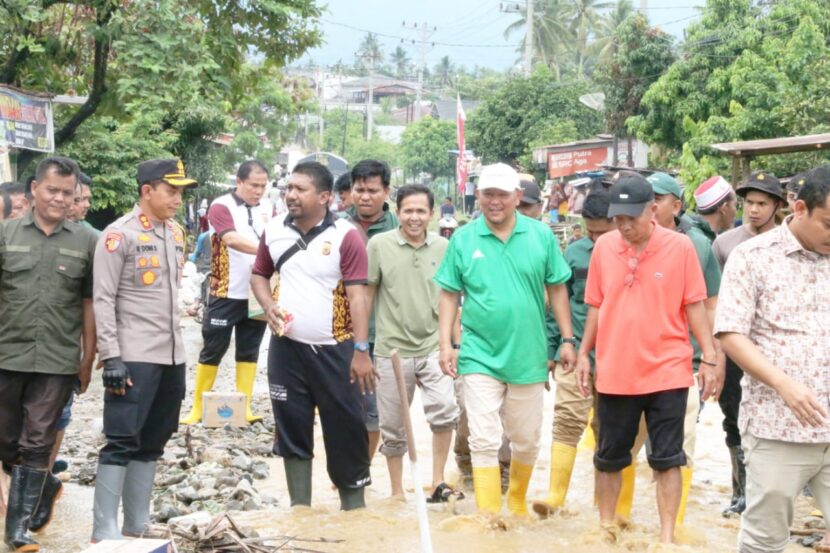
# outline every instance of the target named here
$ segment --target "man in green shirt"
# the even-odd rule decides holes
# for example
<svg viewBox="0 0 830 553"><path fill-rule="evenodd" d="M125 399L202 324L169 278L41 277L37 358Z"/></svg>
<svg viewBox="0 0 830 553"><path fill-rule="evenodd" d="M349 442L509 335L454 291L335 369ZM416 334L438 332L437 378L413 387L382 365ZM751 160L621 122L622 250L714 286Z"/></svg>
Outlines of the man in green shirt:
<svg viewBox="0 0 830 553"><path fill-rule="evenodd" d="M5 542L13 550L38 551L40 546L26 534L47 480L50 454L56 437L56 424L77 380L81 380L81 392L89 385L95 350L95 336L92 309L92 263L96 239L92 233L65 218L73 202L80 172L76 163L66 157L46 157L38 166L32 188L34 207L21 218L0 224L0 405L0 460L12 476L5 525Z"/></svg>
<svg viewBox="0 0 830 553"><path fill-rule="evenodd" d="M565 372L558 364L553 372L556 383L549 488L549 493L546 499L533 502L533 510L542 517L547 517L564 505L576 457L578 443L591 418L590 413L595 401L592 383L589 397L585 397L579 392L575 372ZM569 245L564 254L565 259L571 269L572 275L567 284L573 333L577 341L582 339L588 308L584 301L585 287L590 260L595 241L603 234L616 228L612 220L608 216L610 197L606 190L590 192L584 201L582 215L587 232L587 236ZM552 355L558 362L559 332L554 321L549 326L549 335L556 337ZM593 417L593 426L597 427L597 418Z"/></svg>
<svg viewBox="0 0 830 553"><path fill-rule="evenodd" d="M444 470L452 438L459 416L452 379L443 373L438 363L438 305L440 290L431 280L447 249L447 240L426 230L434 212L434 197L429 188L421 185L408 185L397 190L397 216L401 222L399 229L374 236L368 243L369 270L368 277L370 302L375 297L376 337L375 360L379 378L376 391L382 440L381 451L387 458L393 497L403 497L402 472L402 458L406 451L406 434L401 412L401 403L391 360L392 351L398 350L410 404L417 383L421 391L425 415L433 434L432 502L446 501L455 491L444 482Z"/></svg>
<svg viewBox="0 0 830 553"><path fill-rule="evenodd" d="M501 511L501 492L498 456L504 419L504 430L511 442L512 456L507 501L509 512L519 515L527 514L526 492L538 452L541 432L544 387L548 377L545 313L545 288L563 336L562 363L569 367L576 361L565 283L572 275L548 226L515 212L521 195L519 177L515 170L503 163L484 167L480 176L478 194L483 216L455 232L434 281L443 289L439 305L439 360L443 371L453 377L462 376L470 434L474 487L478 510L493 513ZM458 296L464 292L461 347L452 343L452 332L457 312Z"/></svg>
<svg viewBox="0 0 830 553"><path fill-rule="evenodd" d="M362 160L355 165L351 172L351 193L352 205L338 215L350 222L361 231L367 241L378 234L398 228L399 221L387 204L391 181L391 174L388 165L378 160ZM380 438L377 404L375 393L368 393L364 395L367 430L369 434L369 451L370 461L376 451ZM369 321L368 339L370 347L370 354L373 354L375 341L375 320L372 316Z"/></svg>

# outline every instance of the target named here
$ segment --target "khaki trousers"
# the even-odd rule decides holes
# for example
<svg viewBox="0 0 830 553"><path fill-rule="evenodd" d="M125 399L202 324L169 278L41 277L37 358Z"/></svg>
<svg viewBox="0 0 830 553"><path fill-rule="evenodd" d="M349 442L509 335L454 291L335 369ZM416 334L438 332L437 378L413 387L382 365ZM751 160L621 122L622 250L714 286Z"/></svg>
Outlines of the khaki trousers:
<svg viewBox="0 0 830 553"><path fill-rule="evenodd" d="M511 443L512 458L521 463L532 466L536 461L540 444L544 397L544 383L522 385L506 383L482 374L469 374L462 377L465 404L470 432L469 443L473 467L489 467L498 466L499 460L498 452L502 443L502 422L504 433Z"/></svg>
<svg viewBox="0 0 830 553"><path fill-rule="evenodd" d="M576 371L565 374L561 365L557 364L554 373L556 383L553 428L553 441L573 447L577 446L589 420L590 410L595 406L596 398L594 387L594 375L591 375L589 383L589 397L585 398L580 392L577 385ZM598 419L595 415L592 422L592 428L596 437L598 432Z"/></svg>
<svg viewBox="0 0 830 553"><path fill-rule="evenodd" d="M433 433L453 430L458 422L459 410L455 400L453 380L442 372L438 363L438 352L428 356L405 358L401 358L401 369L403 374L409 405L411 404L416 386L420 388L423 406L426 419ZM383 440L380 450L387 457L401 457L407 452L406 432L400 406L401 402L391 359L377 356L375 362L379 377L376 392L381 436Z"/></svg>
<svg viewBox="0 0 830 553"><path fill-rule="evenodd" d="M817 503L823 513L830 513L830 444L824 443L814 444L785 442L758 438L745 432L742 437L747 474L746 483L746 495L747 507L742 517L738 543L740 553L776 553L784 551L788 544L789 528L793 521L794 499L808 483Z"/></svg>

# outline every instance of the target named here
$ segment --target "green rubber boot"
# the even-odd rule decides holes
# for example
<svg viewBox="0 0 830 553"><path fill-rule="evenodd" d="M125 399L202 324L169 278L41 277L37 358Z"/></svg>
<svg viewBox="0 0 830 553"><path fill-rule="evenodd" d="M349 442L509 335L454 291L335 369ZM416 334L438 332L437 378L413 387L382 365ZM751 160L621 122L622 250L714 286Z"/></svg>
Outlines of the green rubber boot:
<svg viewBox="0 0 830 553"><path fill-rule="evenodd" d="M312 484L312 459L288 458L284 459L284 466L290 499L290 503L292 507L299 505L304 506L311 506Z"/></svg>

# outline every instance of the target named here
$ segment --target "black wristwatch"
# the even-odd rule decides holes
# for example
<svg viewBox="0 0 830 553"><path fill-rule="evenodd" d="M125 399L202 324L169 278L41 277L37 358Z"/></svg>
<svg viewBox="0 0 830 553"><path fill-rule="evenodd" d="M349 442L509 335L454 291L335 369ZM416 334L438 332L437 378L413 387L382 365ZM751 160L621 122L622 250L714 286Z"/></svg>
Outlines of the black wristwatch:
<svg viewBox="0 0 830 553"><path fill-rule="evenodd" d="M453 349L459 350L460 348L460 344L454 343L451 344L451 345Z"/></svg>
<svg viewBox="0 0 830 553"><path fill-rule="evenodd" d="M561 341L563 344L567 343L572 345L572 346L576 347L577 343L577 341L575 337L571 337L569 338L562 338Z"/></svg>

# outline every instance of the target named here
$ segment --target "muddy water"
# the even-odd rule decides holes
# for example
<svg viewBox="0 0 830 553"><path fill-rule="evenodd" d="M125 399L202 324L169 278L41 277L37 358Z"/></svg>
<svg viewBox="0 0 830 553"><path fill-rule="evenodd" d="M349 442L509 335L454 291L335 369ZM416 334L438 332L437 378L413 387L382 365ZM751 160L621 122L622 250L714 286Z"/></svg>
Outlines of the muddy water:
<svg viewBox="0 0 830 553"><path fill-rule="evenodd" d="M590 451L579 451L565 510L548 520L503 518L497 530L492 521L476 516L473 495L452 505L428 505L428 515L435 552L525 553L547 551L565 551L577 553L627 551L727 552L735 550L739 521L722 519L720 513L731 492L728 454L723 442L720 412L716 404L707 403L699 422L694 478L687 511L686 525L678 530L678 545L667 548L657 548L658 524L654 485L643 455L638 466L632 527L622 533L616 545L603 543L597 530L598 513L593 505L593 471ZM341 514L336 490L332 489L325 470L325 457L319 425L315 427L314 495L312 508L289 510L281 459L268 459L272 472L269 481L255 481L258 488L278 498L281 507L264 511L234 515L241 523L256 527L261 535L284 535L345 540L337 544L307 544L310 549L327 552L419 553L419 535L408 462L404 465L404 483L408 490L407 503L389 499L389 484L384 457L377 455L372 464L373 485L367 489L367 510ZM88 545L92 519L92 488L67 484L53 523L40 538L44 553L75 553ZM527 498L543 498L547 491L551 421L553 409L553 392L546 394L543 441ZM431 482L431 438L417 394L412 408L422 482ZM96 380L88 396L81 398L70 431L91 434L101 410L100 380ZM191 363L195 363L201 343L198 328L192 321L185 321L185 338ZM259 372L255 409L268 414L265 370ZM215 389L233 389L232 355L228 355ZM796 524L813 508L807 499L798 500ZM457 479L451 452L446 478L451 482ZM808 551L799 545L790 545L788 553ZM192 389L193 370L188 371L188 387ZM90 438L89 453L96 451L94 440Z"/></svg>

